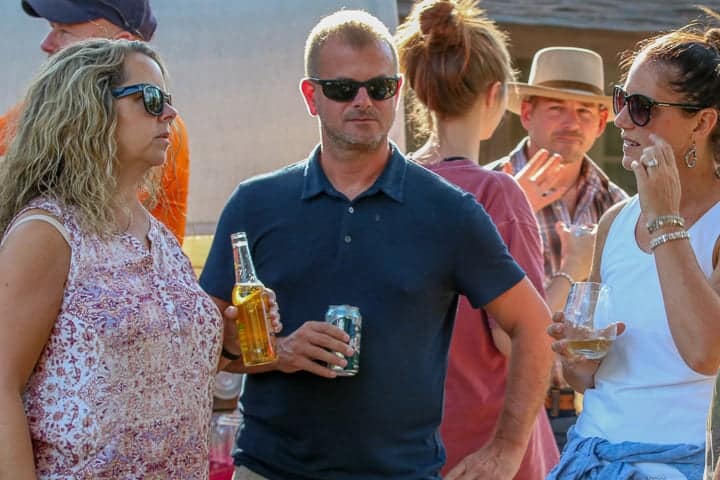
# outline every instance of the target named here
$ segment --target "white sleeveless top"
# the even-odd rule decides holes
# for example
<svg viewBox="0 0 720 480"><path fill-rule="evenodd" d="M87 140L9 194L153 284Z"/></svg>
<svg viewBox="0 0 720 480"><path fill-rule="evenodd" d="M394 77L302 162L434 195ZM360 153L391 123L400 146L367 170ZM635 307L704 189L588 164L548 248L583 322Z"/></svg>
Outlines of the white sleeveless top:
<svg viewBox="0 0 720 480"><path fill-rule="evenodd" d="M626 331L619 336L595 375L595 388L585 391L583 412L576 425L577 432L584 437L597 436L612 442L628 441L665 444L678 443L701 445L705 442L705 426L714 383L714 376L701 375L691 370L681 357L674 343L667 321L654 256L644 252L638 247L634 232L640 213L639 201L636 194L620 212L611 226L602 255L601 279L612 287L612 315L627 325ZM712 271L712 252L720 231L720 201L706 212L689 230L691 244L703 272L709 278Z"/></svg>

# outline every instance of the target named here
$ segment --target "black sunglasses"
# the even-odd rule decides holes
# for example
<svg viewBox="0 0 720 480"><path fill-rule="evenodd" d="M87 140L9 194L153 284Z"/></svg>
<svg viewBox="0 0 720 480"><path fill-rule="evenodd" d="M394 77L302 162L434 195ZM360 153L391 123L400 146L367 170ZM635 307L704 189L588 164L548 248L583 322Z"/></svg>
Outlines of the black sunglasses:
<svg viewBox="0 0 720 480"><path fill-rule="evenodd" d="M340 102L348 102L353 100L356 96L360 88L364 87L371 98L375 100L385 100L393 97L397 93L400 77L395 76L393 77L376 77L366 81L362 82L346 79L322 79L310 77L309 80L321 85L323 93L329 99Z"/></svg>
<svg viewBox="0 0 720 480"><path fill-rule="evenodd" d="M148 113L154 116L161 116L164 110L165 104L172 105L172 99L170 94L163 92L158 86L143 83L122 87L112 89L111 94L116 98L121 98L142 92L143 103L145 108Z"/></svg>
<svg viewBox="0 0 720 480"><path fill-rule="evenodd" d="M651 118L651 111L654 106L667 107L677 107L692 110L700 110L708 107L701 105L664 102L658 102L649 97L639 94L628 95L619 85L613 88L613 111L617 116L625 105L627 105L630 119L636 125L642 127L648 124Z"/></svg>

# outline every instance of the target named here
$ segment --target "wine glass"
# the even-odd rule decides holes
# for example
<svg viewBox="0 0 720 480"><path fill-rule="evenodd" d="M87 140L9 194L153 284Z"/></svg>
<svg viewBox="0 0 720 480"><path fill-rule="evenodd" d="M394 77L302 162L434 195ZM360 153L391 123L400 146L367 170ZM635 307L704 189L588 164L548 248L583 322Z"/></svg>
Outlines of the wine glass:
<svg viewBox="0 0 720 480"><path fill-rule="evenodd" d="M595 360L603 358L607 353L616 337L616 323L612 322L610 317L611 295L611 290L609 286L595 282L575 282L571 287L563 313L564 313L566 326L565 333L568 351L576 355Z"/></svg>

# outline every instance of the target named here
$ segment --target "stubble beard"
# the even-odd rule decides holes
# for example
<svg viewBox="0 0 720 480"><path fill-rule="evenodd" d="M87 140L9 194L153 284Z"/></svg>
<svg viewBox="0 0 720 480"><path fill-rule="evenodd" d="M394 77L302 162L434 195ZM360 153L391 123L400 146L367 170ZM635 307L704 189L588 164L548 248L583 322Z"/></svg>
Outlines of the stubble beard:
<svg viewBox="0 0 720 480"><path fill-rule="evenodd" d="M327 139L332 143L334 147L340 150L362 153L374 152L387 143L387 133L379 134L374 138L370 139L358 139L357 137L343 133L327 127L323 126L323 130Z"/></svg>

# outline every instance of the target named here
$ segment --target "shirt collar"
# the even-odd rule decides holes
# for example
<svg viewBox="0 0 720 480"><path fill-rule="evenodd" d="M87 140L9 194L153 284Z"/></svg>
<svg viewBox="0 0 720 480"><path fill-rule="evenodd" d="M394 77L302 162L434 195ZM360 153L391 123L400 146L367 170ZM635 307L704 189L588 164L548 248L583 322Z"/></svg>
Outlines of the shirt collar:
<svg viewBox="0 0 720 480"><path fill-rule="evenodd" d="M358 196L356 200L365 197L381 192L399 203L403 203L406 170L408 161L399 151L396 145L390 142L391 152L390 157L383 171L371 187ZM317 145L306 161L304 172L304 180L301 199L308 200L323 193L333 196L341 196L327 178L320 164L321 145Z"/></svg>

